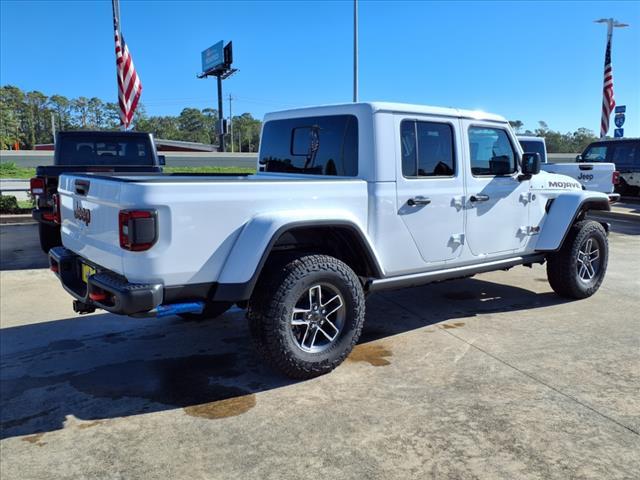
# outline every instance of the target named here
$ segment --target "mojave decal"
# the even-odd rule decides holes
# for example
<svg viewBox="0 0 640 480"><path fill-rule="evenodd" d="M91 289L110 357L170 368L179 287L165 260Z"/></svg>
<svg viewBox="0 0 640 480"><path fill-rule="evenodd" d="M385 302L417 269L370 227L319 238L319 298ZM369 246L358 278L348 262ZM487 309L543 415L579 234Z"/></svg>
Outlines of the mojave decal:
<svg viewBox="0 0 640 480"><path fill-rule="evenodd" d="M577 182L563 181L554 181L550 180L549 182L548 180L548 186L549 188L572 189L579 189L583 188L581 184Z"/></svg>

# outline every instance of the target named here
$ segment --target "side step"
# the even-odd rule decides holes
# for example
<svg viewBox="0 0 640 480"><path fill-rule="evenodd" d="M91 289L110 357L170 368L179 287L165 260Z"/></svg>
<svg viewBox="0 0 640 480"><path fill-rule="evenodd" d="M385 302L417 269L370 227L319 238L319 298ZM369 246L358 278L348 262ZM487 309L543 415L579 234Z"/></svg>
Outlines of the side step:
<svg viewBox="0 0 640 480"><path fill-rule="evenodd" d="M425 284L469 276L476 274L499 270L508 269L512 267L525 264L544 263L545 259L545 254L539 254L537 255L521 256L479 264L470 265L419 273L386 278L370 280L367 286L367 292L373 292L388 289L404 288L423 285Z"/></svg>

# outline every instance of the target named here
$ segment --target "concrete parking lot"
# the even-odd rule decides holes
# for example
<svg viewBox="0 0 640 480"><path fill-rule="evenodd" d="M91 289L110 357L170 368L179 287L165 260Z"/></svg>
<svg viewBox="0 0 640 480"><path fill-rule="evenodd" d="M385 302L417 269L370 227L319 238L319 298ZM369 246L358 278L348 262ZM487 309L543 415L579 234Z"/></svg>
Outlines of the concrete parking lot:
<svg viewBox="0 0 640 480"><path fill-rule="evenodd" d="M479 275L473 278L370 296L363 338L345 364L327 376L304 382L289 381L264 367L252 351L242 310L233 310L214 322L185 322L176 318L136 320L104 313L80 316L72 312L70 299L46 268L46 258L38 249L35 225L1 226L0 320L0 417L1 425L0 462L3 479L128 478L186 479L305 478L349 479L444 478L552 478L635 479L640 469L640 221L614 220L608 276L599 292L588 300L567 302L551 292L543 266Z"/></svg>

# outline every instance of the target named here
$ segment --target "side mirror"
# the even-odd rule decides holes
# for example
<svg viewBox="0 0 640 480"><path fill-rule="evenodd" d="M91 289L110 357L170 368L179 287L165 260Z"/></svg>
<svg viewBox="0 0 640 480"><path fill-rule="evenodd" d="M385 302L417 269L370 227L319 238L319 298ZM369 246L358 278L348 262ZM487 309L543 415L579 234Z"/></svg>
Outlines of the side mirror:
<svg viewBox="0 0 640 480"><path fill-rule="evenodd" d="M535 175L540 172L541 158L539 153L524 153L522 159L522 173L525 175Z"/></svg>
<svg viewBox="0 0 640 480"><path fill-rule="evenodd" d="M583 160L583 158L581 154L578 154L576 157L575 161L578 162L584 161Z"/></svg>
<svg viewBox="0 0 640 480"><path fill-rule="evenodd" d="M158 155L158 159L159 165L163 166L166 165L166 159L165 155Z"/></svg>

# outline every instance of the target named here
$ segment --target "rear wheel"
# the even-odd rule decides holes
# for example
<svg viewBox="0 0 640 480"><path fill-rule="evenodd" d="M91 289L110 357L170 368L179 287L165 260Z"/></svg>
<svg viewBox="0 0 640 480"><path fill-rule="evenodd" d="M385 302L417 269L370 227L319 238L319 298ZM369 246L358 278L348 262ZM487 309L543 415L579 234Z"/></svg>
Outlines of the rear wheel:
<svg viewBox="0 0 640 480"><path fill-rule="evenodd" d="M47 254L51 248L62 245L60 231L60 227L56 225L50 225L42 223L39 223L39 237L41 249Z"/></svg>
<svg viewBox="0 0 640 480"><path fill-rule="evenodd" d="M207 320L214 319L220 316L226 312L234 303L228 302L208 302L205 306L202 313L198 314L193 313L189 313L179 314L180 317L186 320L193 321L202 321Z"/></svg>
<svg viewBox="0 0 640 480"><path fill-rule="evenodd" d="M608 259L608 242L605 230L598 222L587 220L575 223L571 228L560 250L550 255L547 260L547 273L549 282L554 291L563 297L581 299L593 295L599 288L604 278L606 272Z"/></svg>
<svg viewBox="0 0 640 480"><path fill-rule="evenodd" d="M364 320L365 300L361 283L356 274L343 262L333 257L322 255L310 255L297 258L266 273L256 289L249 305L248 315L251 334L257 349L267 362L291 378L303 379L315 377L329 372L338 366L352 350L360 335Z"/></svg>

